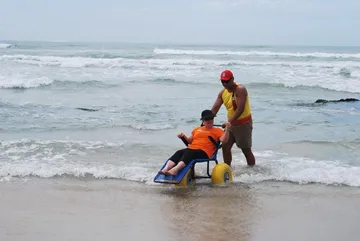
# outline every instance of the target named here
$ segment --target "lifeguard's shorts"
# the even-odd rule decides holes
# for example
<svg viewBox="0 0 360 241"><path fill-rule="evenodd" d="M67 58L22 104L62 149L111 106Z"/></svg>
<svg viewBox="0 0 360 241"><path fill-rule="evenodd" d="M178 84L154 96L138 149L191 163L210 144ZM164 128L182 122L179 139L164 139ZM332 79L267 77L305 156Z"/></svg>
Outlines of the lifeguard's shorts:
<svg viewBox="0 0 360 241"><path fill-rule="evenodd" d="M232 143L236 143L236 146L239 148L251 148L252 146L252 135L253 125L252 121L251 121L246 124L240 125L236 125L231 127L230 130L229 144Z"/></svg>

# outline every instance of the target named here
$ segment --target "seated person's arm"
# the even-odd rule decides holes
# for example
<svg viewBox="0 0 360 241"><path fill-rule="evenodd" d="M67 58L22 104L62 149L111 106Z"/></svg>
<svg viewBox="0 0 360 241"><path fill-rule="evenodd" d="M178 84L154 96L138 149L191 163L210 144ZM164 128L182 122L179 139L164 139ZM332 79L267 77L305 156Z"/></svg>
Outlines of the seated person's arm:
<svg viewBox="0 0 360 241"><path fill-rule="evenodd" d="M190 137L186 137L189 144L191 144L193 141L193 136L191 135Z"/></svg>
<svg viewBox="0 0 360 241"><path fill-rule="evenodd" d="M232 125L228 122L226 122L225 125L225 130L224 134L220 137L220 141L223 143L224 143L228 142L229 138L229 129L231 126Z"/></svg>
<svg viewBox="0 0 360 241"><path fill-rule="evenodd" d="M193 140L193 136L192 135L189 137L187 137L184 133L180 133L179 135L178 133L178 138L181 138L179 139L184 138L185 138L186 141L190 144L191 144Z"/></svg>

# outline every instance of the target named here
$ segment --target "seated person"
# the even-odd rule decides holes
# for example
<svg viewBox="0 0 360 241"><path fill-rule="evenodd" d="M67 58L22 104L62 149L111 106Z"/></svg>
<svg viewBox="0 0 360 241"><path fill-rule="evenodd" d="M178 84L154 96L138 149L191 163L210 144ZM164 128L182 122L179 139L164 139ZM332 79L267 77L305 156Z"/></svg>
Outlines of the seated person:
<svg viewBox="0 0 360 241"><path fill-rule="evenodd" d="M216 142L222 141L220 142L225 143L229 140L229 129L232 125L228 122L225 123L225 130L213 126L214 120L215 115L209 110L204 110L201 115L201 119L204 125L193 129L192 134L189 138L183 133L178 134L179 139L180 138L184 137L189 144L187 148L181 149L174 153L169 159L164 169L160 170L159 173L167 175L175 175L190 162L194 159L209 159L216 152L216 147L213 142L209 138L210 135Z"/></svg>

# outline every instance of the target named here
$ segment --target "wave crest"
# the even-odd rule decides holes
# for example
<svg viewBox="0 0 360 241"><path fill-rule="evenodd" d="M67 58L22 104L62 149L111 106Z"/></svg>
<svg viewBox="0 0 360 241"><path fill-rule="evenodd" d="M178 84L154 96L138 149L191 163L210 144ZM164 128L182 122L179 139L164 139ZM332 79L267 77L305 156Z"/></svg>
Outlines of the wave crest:
<svg viewBox="0 0 360 241"><path fill-rule="evenodd" d="M14 45L5 43L0 43L0 49L5 49L14 47Z"/></svg>
<svg viewBox="0 0 360 241"><path fill-rule="evenodd" d="M173 148L155 145L151 147L147 144L135 143L81 142L67 141L44 141L21 140L17 141L1 142L0 179L8 180L12 177L25 177L36 176L42 178L51 178L59 176L71 176L79 178L112 178L151 183L157 171ZM242 162L234 162L233 172L235 181L249 184L269 181L290 182L300 184L317 183L329 185L342 185L360 187L360 167L343 162L331 160L316 160L302 157L290 156L288 154L271 151L255 152L258 161L256 166L252 168L246 168ZM206 165L197 165L197 172L201 175L206 172ZM239 160L243 158L236 153L233 158Z"/></svg>
<svg viewBox="0 0 360 241"><path fill-rule="evenodd" d="M343 185L356 187L360 187L360 167L351 165L338 161L315 160L302 157L291 157L284 153L275 153L271 151L266 152L257 154L259 161L260 160L255 168L247 171L235 171L235 180L246 183L257 183L267 181L280 181L291 182L301 184L317 183L329 185Z"/></svg>
<svg viewBox="0 0 360 241"><path fill-rule="evenodd" d="M246 56L269 57L291 57L314 58L322 58L345 59L360 59L360 53L351 53L353 54L345 53L339 53L317 52L306 53L296 52L284 52L262 51L227 51L205 50L193 50L171 49L162 49L156 48L152 51L156 54L179 55L227 55Z"/></svg>

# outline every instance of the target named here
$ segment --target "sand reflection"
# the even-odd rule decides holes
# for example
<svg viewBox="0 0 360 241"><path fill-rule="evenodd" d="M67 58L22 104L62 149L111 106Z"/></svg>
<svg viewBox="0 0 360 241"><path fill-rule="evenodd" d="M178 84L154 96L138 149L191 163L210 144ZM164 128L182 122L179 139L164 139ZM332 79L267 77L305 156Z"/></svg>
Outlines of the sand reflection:
<svg viewBox="0 0 360 241"><path fill-rule="evenodd" d="M199 185L196 189L190 190L172 190L167 193L171 198L162 208L164 218L169 224L169 229L172 230L171 236L171 240L202 240L206 241L211 240L247 240L251 231L254 205L255 200L249 188L245 186L219 187L214 187L207 185Z"/></svg>

